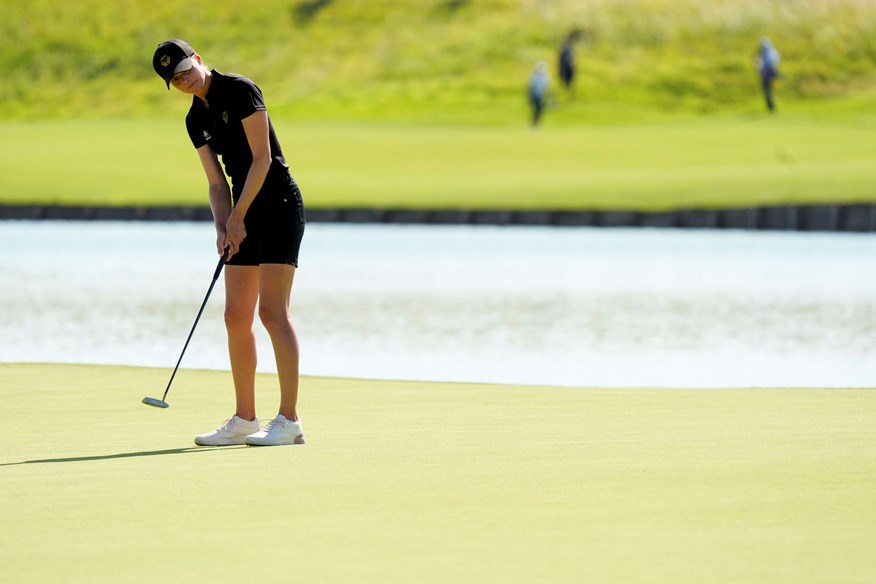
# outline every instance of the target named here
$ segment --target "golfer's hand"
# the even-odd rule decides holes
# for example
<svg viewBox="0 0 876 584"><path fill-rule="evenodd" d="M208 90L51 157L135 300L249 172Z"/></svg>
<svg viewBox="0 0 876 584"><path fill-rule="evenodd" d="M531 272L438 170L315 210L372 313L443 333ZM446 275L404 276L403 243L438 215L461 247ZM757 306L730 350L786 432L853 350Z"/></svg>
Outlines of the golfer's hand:
<svg viewBox="0 0 876 584"><path fill-rule="evenodd" d="M222 230L217 230L216 246L217 252L220 256L225 254L225 248L226 234L223 228Z"/></svg>
<svg viewBox="0 0 876 584"><path fill-rule="evenodd" d="M229 253L228 258L230 258L239 251L239 246L247 235L244 223L243 218L236 213L232 212L229 217L226 224L226 233L223 248L229 248Z"/></svg>

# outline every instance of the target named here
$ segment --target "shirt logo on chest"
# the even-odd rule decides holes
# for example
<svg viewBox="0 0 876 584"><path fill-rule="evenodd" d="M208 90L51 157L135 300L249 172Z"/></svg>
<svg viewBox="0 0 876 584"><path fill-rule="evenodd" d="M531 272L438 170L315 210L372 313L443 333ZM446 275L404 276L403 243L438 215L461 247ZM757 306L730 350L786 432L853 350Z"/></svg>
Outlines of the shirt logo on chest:
<svg viewBox="0 0 876 584"><path fill-rule="evenodd" d="M221 115L222 119L226 125L227 123L228 125L228 113L227 111L223 111Z"/></svg>

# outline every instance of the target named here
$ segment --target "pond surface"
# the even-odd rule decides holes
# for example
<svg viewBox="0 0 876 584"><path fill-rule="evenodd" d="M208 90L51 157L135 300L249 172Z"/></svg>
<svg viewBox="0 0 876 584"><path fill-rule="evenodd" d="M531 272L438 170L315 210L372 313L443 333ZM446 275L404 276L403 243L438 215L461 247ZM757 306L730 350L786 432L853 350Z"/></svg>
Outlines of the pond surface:
<svg viewBox="0 0 876 584"><path fill-rule="evenodd" d="M302 343L302 374L370 378L624 387L876 386L876 236L850 234L513 227L344 225L308 224L292 301L293 318ZM15 246L4 256L0 288L0 362L38 361L143 365L173 368L211 280L216 261L211 223L31 222L0 221L0 236ZM224 287L221 277L183 360L182 368L228 369L222 312ZM276 371L267 336L259 327L260 371Z"/></svg>

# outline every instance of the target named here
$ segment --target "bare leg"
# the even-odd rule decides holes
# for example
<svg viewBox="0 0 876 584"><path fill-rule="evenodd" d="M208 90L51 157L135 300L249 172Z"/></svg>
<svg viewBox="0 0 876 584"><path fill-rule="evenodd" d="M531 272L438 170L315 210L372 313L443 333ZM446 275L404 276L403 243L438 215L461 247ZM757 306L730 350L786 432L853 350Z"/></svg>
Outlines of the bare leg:
<svg viewBox="0 0 876 584"><path fill-rule="evenodd" d="M288 419L294 421L298 420L297 405L299 378L299 343L291 321L289 306L291 291L295 273L295 266L279 264L262 264L259 268L259 316L271 338L277 366L281 396L279 413Z"/></svg>
<svg viewBox="0 0 876 584"><path fill-rule="evenodd" d="M228 346L236 399L236 415L245 420L252 420L256 417L255 400L255 377L257 361L256 344L253 328L255 310L259 295L259 268L254 266L229 266L225 270L226 297L225 320L228 337Z"/></svg>

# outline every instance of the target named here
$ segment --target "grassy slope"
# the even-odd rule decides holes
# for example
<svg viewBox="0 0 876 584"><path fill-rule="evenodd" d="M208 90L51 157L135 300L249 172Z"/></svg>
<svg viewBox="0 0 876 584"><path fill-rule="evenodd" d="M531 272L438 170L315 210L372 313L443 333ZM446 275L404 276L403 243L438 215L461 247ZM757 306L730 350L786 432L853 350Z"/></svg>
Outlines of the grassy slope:
<svg viewBox="0 0 876 584"><path fill-rule="evenodd" d="M876 84L876 10L871 0L740 0L730 3L717 0L388 0L379 2L316 0L242 0L232 3L192 0L184 5L158 5L148 0L109 3L104 0L7 2L0 28L4 40L0 53L4 82L0 88L0 118L158 113L167 108L150 65L152 50L162 39L178 35L191 41L210 62L221 69L244 72L260 82L278 113L299 118L365 119L497 116L508 118L521 103L524 83L536 59L553 60L560 41L573 27L583 29L579 94L585 103L574 114L585 119L612 105L688 111L744 110L760 107L752 59L760 35L771 36L783 54L782 94L798 100L847 95Z"/></svg>
<svg viewBox="0 0 876 584"><path fill-rule="evenodd" d="M416 582L669 582L860 583L873 581L876 509L873 489L876 393L868 390L613 390L312 379L303 380L302 409L309 442L305 447L192 449L191 436L221 421L231 400L228 372L180 371L171 394L169 411L152 410L138 403L143 395L161 395L167 370L63 365L0 365L0 388L9 428L0 446L0 477L4 503L0 508L0 563L5 580L20 582L181 582L226 580L228 572L257 573L259 581ZM266 415L278 399L270 377L260 377L259 400Z"/></svg>

